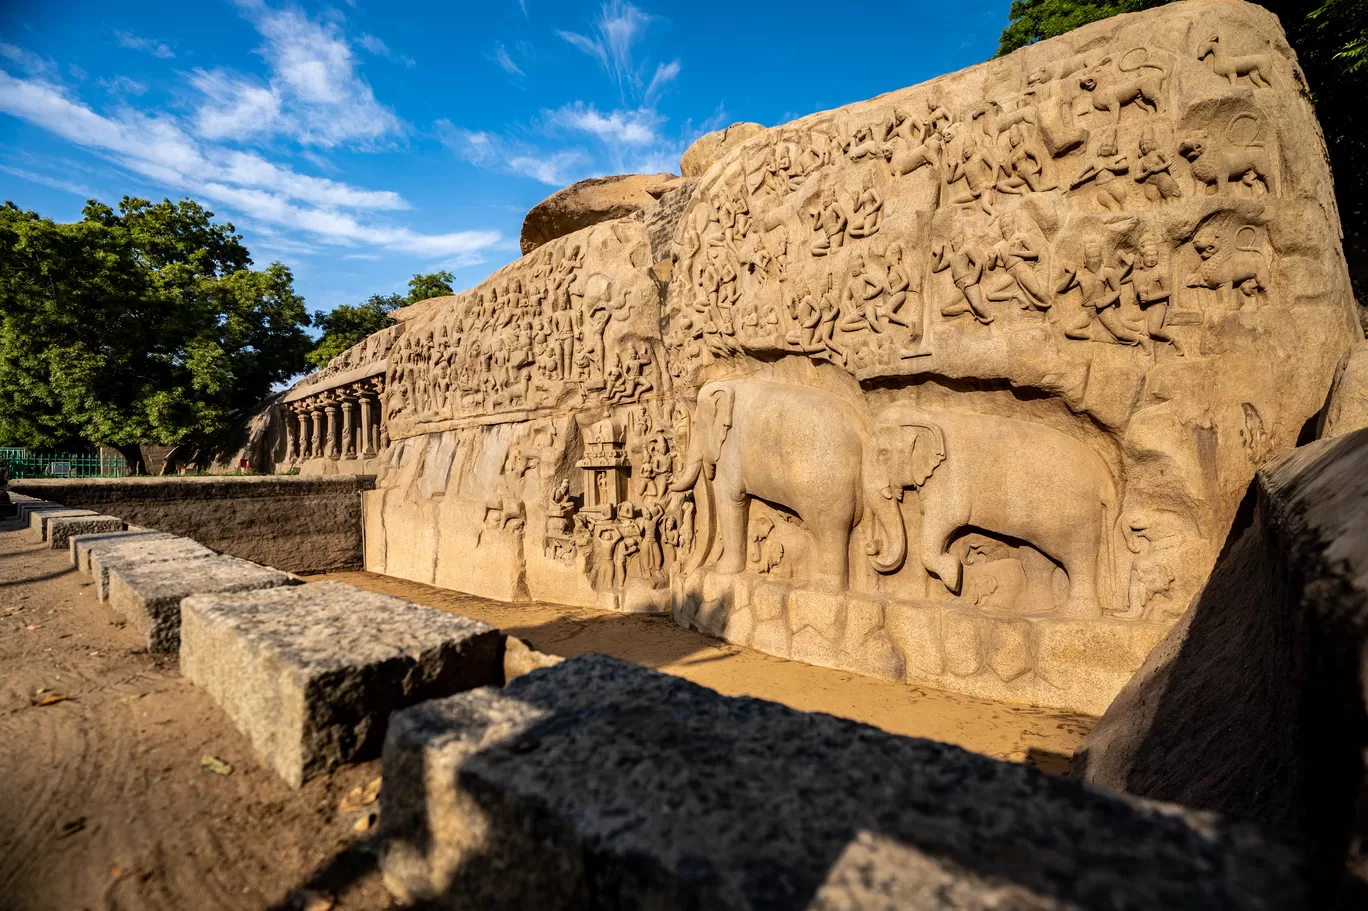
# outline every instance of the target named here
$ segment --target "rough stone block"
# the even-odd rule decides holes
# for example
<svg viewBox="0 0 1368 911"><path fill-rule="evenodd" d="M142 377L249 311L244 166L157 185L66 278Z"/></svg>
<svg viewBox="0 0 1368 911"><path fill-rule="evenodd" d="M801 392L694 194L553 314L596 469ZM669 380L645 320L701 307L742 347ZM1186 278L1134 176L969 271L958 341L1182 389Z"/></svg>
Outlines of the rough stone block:
<svg viewBox="0 0 1368 911"><path fill-rule="evenodd" d="M323 583L233 594L196 594L182 601L180 655L182 674L206 689L248 739L261 757L291 786L341 765L378 756L389 716L396 709L481 686L501 684L504 678L504 634L482 622L336 582ZM538 653L528 663L555 660Z"/></svg>
<svg viewBox="0 0 1368 911"><path fill-rule="evenodd" d="M88 552L89 568L96 586L97 597L101 602L109 599L109 577L111 568L117 567L175 561L213 556L214 552L191 540L175 536L150 536L136 541L119 541L97 546L92 545Z"/></svg>
<svg viewBox="0 0 1368 911"><path fill-rule="evenodd" d="M49 523L47 538L52 549L67 549L72 537L85 534L106 533L122 531L124 527L124 521L117 517L104 515L54 517Z"/></svg>
<svg viewBox="0 0 1368 911"><path fill-rule="evenodd" d="M215 555L199 558L152 563L121 564L109 568L109 600L112 606L130 621L145 637L151 652L176 652L180 641L180 603L191 594L243 592L292 584L298 580L286 573L233 557Z"/></svg>
<svg viewBox="0 0 1368 911"><path fill-rule="evenodd" d="M90 553L92 547L104 544L139 539L145 540L152 536L168 539L175 536L169 534L142 529L129 528L128 530L108 533L72 535L68 543L72 566L83 572L90 572Z"/></svg>
<svg viewBox="0 0 1368 911"><path fill-rule="evenodd" d="M61 508L35 511L30 513L29 528L35 535L36 540L43 541L48 541L50 524L53 519L60 518L67 518L86 517L98 514L91 510Z"/></svg>
<svg viewBox="0 0 1368 911"><path fill-rule="evenodd" d="M1206 817L1081 785L928 740L900 737L850 721L749 698L729 698L689 682L602 656L586 655L519 678L502 690L486 688L408 708L392 716L384 752L380 842L384 882L403 901L433 901L437 907L571 909L614 908L833 909L1298 908L1302 901L1291 854L1245 830L1228 828Z"/></svg>
<svg viewBox="0 0 1368 911"><path fill-rule="evenodd" d="M17 503L17 517L27 528L30 523L31 517L34 512L51 509L64 509L69 508L61 504L44 500L31 498L26 502Z"/></svg>

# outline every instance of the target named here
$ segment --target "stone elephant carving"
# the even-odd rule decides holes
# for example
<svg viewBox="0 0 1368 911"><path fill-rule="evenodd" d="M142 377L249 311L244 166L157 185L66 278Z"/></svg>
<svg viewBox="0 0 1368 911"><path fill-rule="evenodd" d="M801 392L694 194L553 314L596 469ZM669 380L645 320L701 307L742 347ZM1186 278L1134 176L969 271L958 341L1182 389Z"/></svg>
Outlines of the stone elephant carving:
<svg viewBox="0 0 1368 911"><path fill-rule="evenodd" d="M1113 527L1117 517L1117 497L1111 474L1099 456L1084 443L1041 424L1007 418L928 411L906 403L894 403L876 414L873 459L883 497L900 502L905 489L917 490L922 514L920 544L922 562L952 593L960 592L963 567L948 545L960 530L976 529L1026 542L1063 567L1069 578L1069 598L1062 612L1070 616L1100 617L1099 581L1105 572L1107 592L1114 575Z"/></svg>
<svg viewBox="0 0 1368 911"><path fill-rule="evenodd" d="M874 523L865 549L878 567L901 565L905 558L906 538L899 506L865 483L867 443L873 433L868 417L853 403L832 392L812 387L754 379L735 379L709 383L700 389L685 465L670 484L677 493L697 488L695 499L707 498L714 521L702 523L692 564L696 566L710 557L714 527L722 541L717 571L732 573L745 569L749 500L759 498L796 513L814 540L808 573L827 588L846 589L849 578L849 541L854 528L870 512Z"/></svg>

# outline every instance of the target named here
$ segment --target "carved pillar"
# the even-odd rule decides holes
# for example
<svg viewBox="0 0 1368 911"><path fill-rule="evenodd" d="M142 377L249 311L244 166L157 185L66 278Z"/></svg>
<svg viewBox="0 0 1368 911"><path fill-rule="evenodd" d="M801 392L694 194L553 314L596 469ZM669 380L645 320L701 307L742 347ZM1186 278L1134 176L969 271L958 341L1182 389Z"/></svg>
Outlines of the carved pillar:
<svg viewBox="0 0 1368 911"><path fill-rule="evenodd" d="M346 459L354 459L357 454L354 429L353 415L355 403L351 397L344 397L341 402L342 416L342 457Z"/></svg>
<svg viewBox="0 0 1368 911"><path fill-rule="evenodd" d="M297 436L293 410L284 406L283 415L286 437L286 447L283 462L288 463L295 461L297 456Z"/></svg>
<svg viewBox="0 0 1368 911"><path fill-rule="evenodd" d="M323 457L323 409L321 404L316 403L312 409L313 434L311 452L314 459Z"/></svg>
<svg viewBox="0 0 1368 911"><path fill-rule="evenodd" d="M296 405L291 417L297 424L298 447L296 455L297 461L303 461L311 457L312 436L310 432L311 423L306 409L302 403Z"/></svg>
<svg viewBox="0 0 1368 911"><path fill-rule="evenodd" d="M360 394L360 432L361 436L360 457L364 459L374 458L376 454L374 443L374 438L372 425L371 393L367 390Z"/></svg>
<svg viewBox="0 0 1368 911"><path fill-rule="evenodd" d="M338 433L338 407L335 399L329 399L325 405L327 429L324 454L326 458L336 460L340 458L340 451Z"/></svg>
<svg viewBox="0 0 1368 911"><path fill-rule="evenodd" d="M377 377L374 388L377 398L376 435L378 441L377 445L379 452L387 449L389 442L389 436L387 428L387 409L385 399L386 383L384 377Z"/></svg>

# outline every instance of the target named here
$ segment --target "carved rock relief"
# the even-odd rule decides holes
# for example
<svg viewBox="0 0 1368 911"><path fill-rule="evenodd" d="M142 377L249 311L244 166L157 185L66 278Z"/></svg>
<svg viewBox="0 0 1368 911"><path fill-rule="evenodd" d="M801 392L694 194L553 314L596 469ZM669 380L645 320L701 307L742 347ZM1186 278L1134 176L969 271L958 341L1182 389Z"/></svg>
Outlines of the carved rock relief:
<svg viewBox="0 0 1368 911"><path fill-rule="evenodd" d="M1321 143L1300 72L1271 15L1241 4L1187 3L1098 23L960 73L764 131L720 157L664 215L606 223L551 242L467 292L414 310L387 347L384 417L391 442L377 491L367 494L369 568L482 594L674 613L678 622L775 654L879 676L1084 710L1100 710L1190 601L1210 569L1253 472L1274 451L1291 445L1322 404L1340 355L1359 339Z"/></svg>

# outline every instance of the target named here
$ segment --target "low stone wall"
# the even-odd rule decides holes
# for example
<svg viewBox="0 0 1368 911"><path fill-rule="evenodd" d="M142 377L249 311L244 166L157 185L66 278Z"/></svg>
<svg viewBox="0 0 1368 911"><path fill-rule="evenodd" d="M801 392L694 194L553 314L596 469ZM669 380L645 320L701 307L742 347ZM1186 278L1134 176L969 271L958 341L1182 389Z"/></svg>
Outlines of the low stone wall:
<svg viewBox="0 0 1368 911"><path fill-rule="evenodd" d="M1232 533L1210 579L1181 620L1150 655L1092 731L1074 761L1073 774L1095 784L1146 797L1175 802L1269 828L1299 845L1311 860L1311 879L1322 892L1314 897L1314 908L1368 908L1368 711L1368 429L1306 445L1262 469L1251 486Z"/></svg>
<svg viewBox="0 0 1368 911"><path fill-rule="evenodd" d="M362 491L373 489L374 479L367 476L312 477L274 476L229 477L28 480L12 481L12 490L60 503L69 508L87 509L121 518L129 524L190 537L214 550L295 573L313 573L354 569L362 567Z"/></svg>

